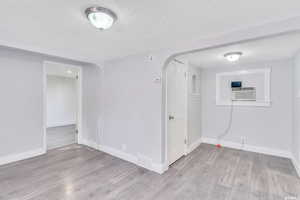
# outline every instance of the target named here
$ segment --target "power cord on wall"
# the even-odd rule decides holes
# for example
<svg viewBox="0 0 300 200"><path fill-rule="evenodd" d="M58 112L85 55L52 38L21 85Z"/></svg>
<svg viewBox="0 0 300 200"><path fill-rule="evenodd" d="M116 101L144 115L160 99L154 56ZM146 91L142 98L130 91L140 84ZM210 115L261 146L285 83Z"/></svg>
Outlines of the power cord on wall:
<svg viewBox="0 0 300 200"><path fill-rule="evenodd" d="M235 101L231 100L230 111L229 119L227 127L224 131L224 132L219 135L218 134L217 140L217 144L216 146L220 148L221 146L220 142L222 138L223 138L228 134L230 130L232 125L233 117L234 104L233 102Z"/></svg>

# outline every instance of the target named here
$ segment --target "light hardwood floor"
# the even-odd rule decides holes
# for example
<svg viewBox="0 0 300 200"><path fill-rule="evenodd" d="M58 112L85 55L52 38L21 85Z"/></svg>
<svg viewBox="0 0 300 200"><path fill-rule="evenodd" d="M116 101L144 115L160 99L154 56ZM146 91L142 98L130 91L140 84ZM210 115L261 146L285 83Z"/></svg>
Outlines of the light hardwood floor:
<svg viewBox="0 0 300 200"><path fill-rule="evenodd" d="M47 148L48 150L60 147L66 146L72 144L77 143L76 125L66 125L68 126L63 126L47 128Z"/></svg>
<svg viewBox="0 0 300 200"><path fill-rule="evenodd" d="M167 172L161 175L146 170L127 162L84 146L74 145L49 151L46 155L6 165L0 167L0 200L6 200L153 200L251 200L284 200L286 196L295 197L300 195L300 181L291 163L288 159L224 148L219 149L211 145L201 144L194 152L174 163Z"/></svg>

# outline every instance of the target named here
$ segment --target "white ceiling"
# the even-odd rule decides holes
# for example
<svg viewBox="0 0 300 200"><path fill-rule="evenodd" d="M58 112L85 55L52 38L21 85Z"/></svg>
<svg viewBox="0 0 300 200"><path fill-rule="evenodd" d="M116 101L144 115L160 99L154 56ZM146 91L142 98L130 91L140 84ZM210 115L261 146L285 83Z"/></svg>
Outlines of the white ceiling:
<svg viewBox="0 0 300 200"><path fill-rule="evenodd" d="M300 5L300 0L251 0L247 1L239 0L155 0L90 0L86 1L78 0L1 0L0 15L0 45L4 45L83 61L97 63L102 61L138 53L170 48L178 43L186 40L207 37L251 26L284 19L299 15ZM92 5L97 5L110 8L117 13L119 19L112 29L105 31L98 31L89 24L84 14L84 9Z"/></svg>
<svg viewBox="0 0 300 200"><path fill-rule="evenodd" d="M222 66L229 66L260 62L268 61L273 60L279 60L288 59L294 57L296 53L298 53L300 49L300 32L296 32L279 36L262 39L239 43L234 45L230 45L218 48L213 48L208 50L200 51L183 55L177 57L177 59L185 63L189 63L196 66L203 68L215 67ZM233 63L229 62L224 58L224 54L228 53L231 52L242 52L243 54L238 62Z"/></svg>

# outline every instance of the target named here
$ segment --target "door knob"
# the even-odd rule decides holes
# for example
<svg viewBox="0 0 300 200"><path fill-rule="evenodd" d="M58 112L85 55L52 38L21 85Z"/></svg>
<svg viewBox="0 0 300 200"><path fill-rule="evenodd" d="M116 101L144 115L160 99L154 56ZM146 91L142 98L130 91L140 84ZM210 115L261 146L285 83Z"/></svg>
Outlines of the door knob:
<svg viewBox="0 0 300 200"><path fill-rule="evenodd" d="M174 120L174 116L169 115L169 120Z"/></svg>

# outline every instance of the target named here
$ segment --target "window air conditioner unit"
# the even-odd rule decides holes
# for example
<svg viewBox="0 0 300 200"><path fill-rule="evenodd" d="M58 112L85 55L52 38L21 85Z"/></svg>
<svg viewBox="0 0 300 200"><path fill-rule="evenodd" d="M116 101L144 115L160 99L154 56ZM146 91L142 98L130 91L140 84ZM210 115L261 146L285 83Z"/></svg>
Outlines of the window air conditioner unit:
<svg viewBox="0 0 300 200"><path fill-rule="evenodd" d="M232 101L256 101L256 88L254 87L242 87L242 83L241 81L237 81L235 82L231 82L232 96Z"/></svg>

